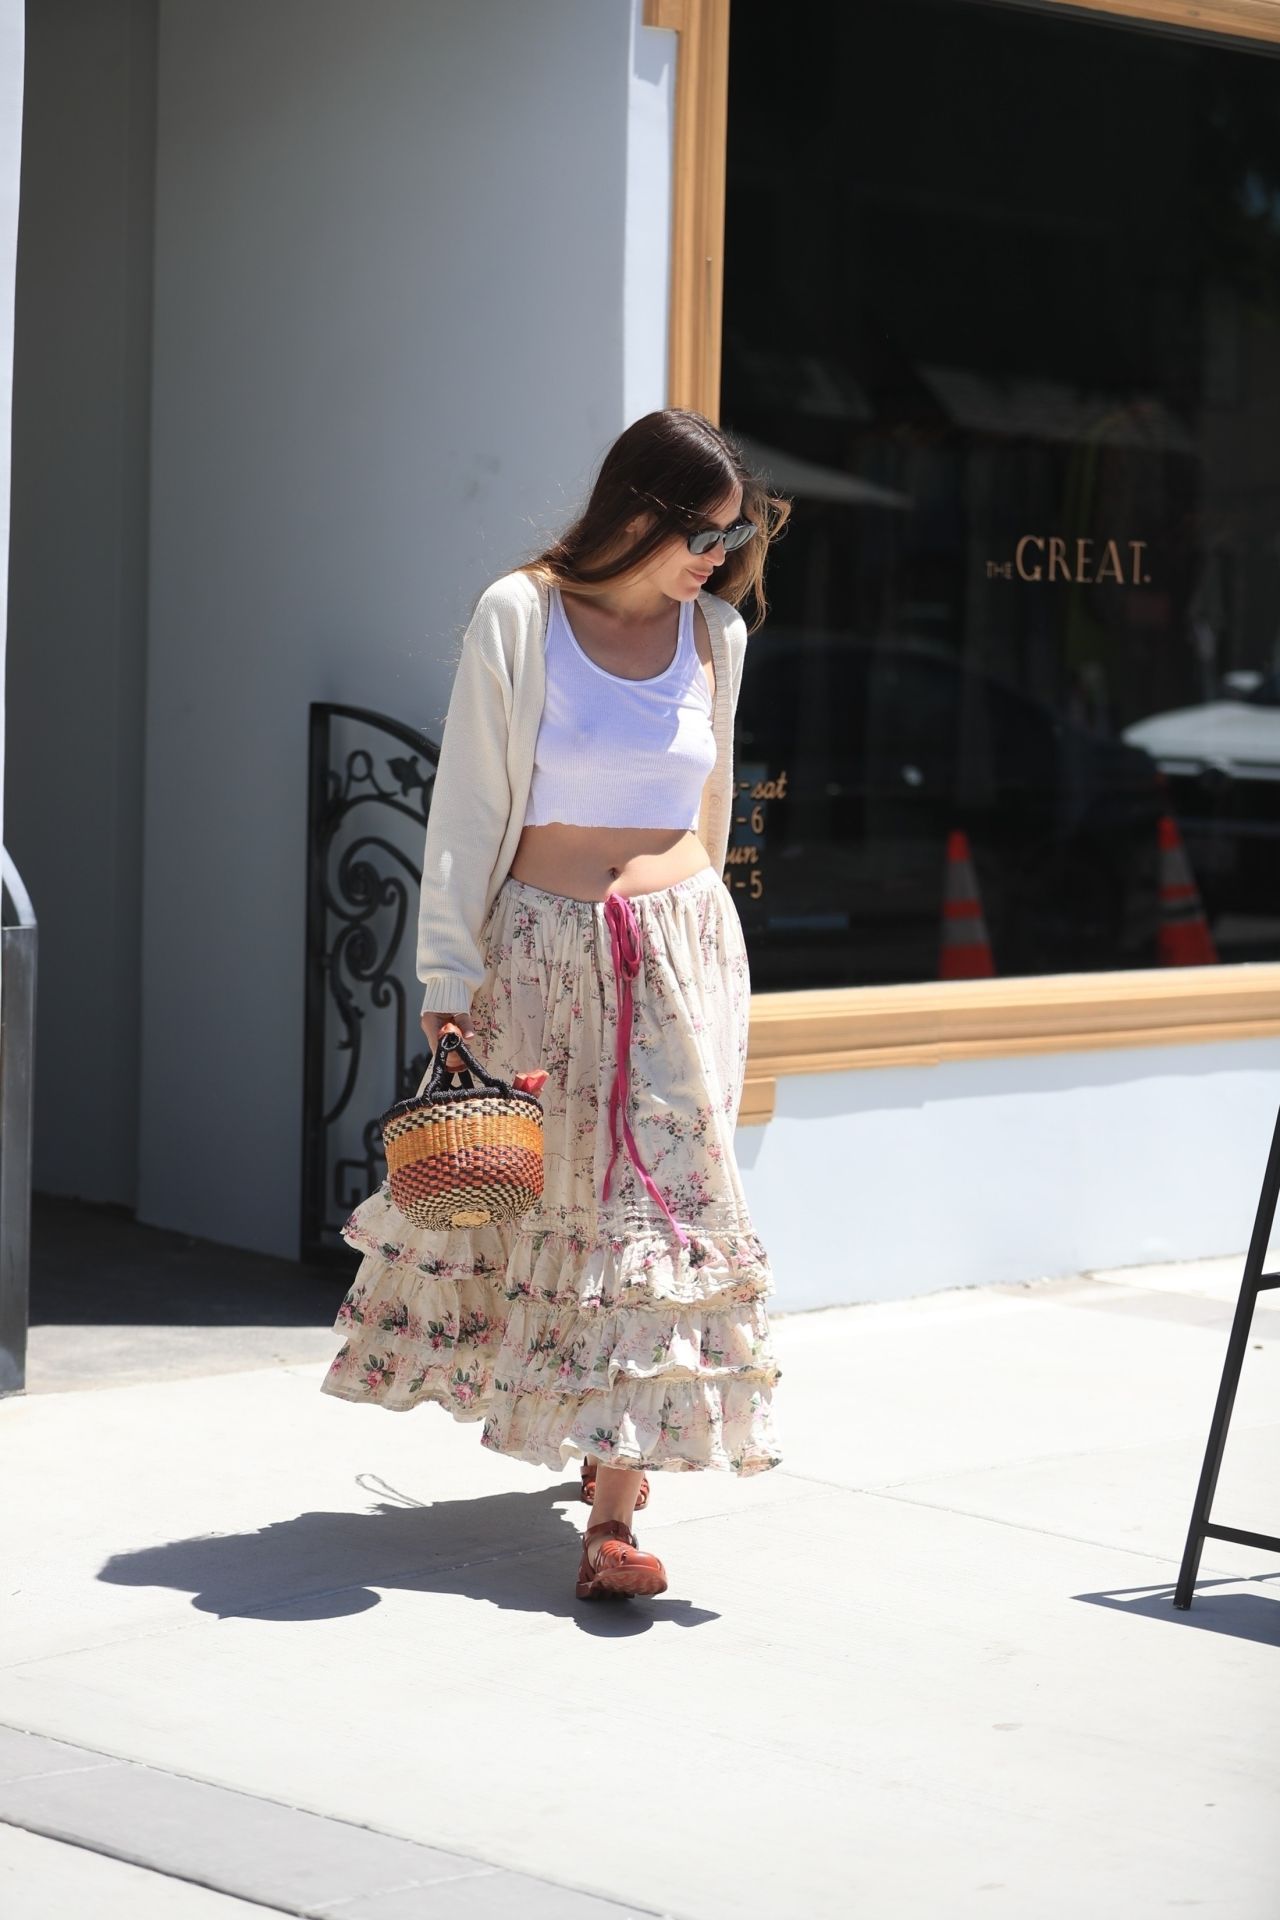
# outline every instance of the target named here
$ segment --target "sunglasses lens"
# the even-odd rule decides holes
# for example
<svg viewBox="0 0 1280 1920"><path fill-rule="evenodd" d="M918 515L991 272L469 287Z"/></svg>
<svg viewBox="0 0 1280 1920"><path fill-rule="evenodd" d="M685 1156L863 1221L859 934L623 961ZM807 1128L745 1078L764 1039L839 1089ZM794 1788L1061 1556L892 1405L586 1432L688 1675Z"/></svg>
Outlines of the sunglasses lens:
<svg viewBox="0 0 1280 1920"><path fill-rule="evenodd" d="M703 556L722 542L726 553L734 551L746 543L754 534L756 529L751 521L745 519L724 532L717 529L706 529L689 537L687 544L690 552L696 556Z"/></svg>

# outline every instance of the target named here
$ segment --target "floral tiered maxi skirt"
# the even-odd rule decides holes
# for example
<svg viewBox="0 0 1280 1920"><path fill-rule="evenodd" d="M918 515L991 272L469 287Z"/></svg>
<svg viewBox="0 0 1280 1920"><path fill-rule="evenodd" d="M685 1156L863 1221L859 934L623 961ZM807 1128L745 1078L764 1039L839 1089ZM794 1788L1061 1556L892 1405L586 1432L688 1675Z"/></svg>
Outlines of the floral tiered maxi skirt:
<svg viewBox="0 0 1280 1920"><path fill-rule="evenodd" d="M386 1183L350 1215L343 1237L365 1256L334 1322L344 1342L322 1384L327 1394L397 1410L435 1401L461 1420L483 1422L481 1443L499 1453L557 1470L588 1454L615 1466L670 1470L717 1469L747 1475L778 1464L770 1395L777 1376L765 1303L774 1286L767 1255L750 1222L735 1157L734 1130L745 1070L749 1003L748 961L736 906L711 868L654 892L629 897L639 949L637 974L623 984L604 903L576 900L507 877L480 934L486 974L472 1001L473 1051L499 1077L544 1067L544 1193L533 1209L509 1225L431 1231L413 1226L393 1206ZM615 1156L609 1094L619 1072L620 1012L623 1040L618 1101L632 1138Z"/></svg>

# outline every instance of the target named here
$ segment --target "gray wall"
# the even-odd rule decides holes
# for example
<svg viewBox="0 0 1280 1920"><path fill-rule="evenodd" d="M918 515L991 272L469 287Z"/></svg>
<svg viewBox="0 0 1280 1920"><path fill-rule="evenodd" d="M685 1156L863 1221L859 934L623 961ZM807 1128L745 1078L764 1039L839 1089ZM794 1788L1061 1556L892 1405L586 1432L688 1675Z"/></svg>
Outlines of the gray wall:
<svg viewBox="0 0 1280 1920"><path fill-rule="evenodd" d="M472 601L576 505L591 465L640 402L642 364L653 364L652 317L664 290L647 283L648 361L627 359L628 136L638 98L645 105L647 142L669 96L669 36L643 36L644 71L636 71L633 0L161 0L147 732L140 1217L283 1254L296 1248L303 992L306 706L312 698L348 700L384 709L438 733L448 693L451 657ZM651 190L665 220L667 180L659 170Z"/></svg>
<svg viewBox="0 0 1280 1920"><path fill-rule="evenodd" d="M145 648L150 270L154 140L155 0L42 0L29 11L16 323L6 794L6 835L40 917L35 1180L46 1189L132 1204L136 1193L143 687ZM75 1090L76 1125L69 1128L64 1095ZM5 119L0 140L17 130Z"/></svg>

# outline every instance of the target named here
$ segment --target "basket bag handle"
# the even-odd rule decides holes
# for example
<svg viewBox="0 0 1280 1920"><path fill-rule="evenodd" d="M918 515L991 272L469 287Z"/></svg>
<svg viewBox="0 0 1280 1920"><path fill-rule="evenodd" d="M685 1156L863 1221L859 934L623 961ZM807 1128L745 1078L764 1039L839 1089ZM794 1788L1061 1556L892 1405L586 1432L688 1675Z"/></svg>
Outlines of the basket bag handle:
<svg viewBox="0 0 1280 1920"><path fill-rule="evenodd" d="M510 1096L513 1092L510 1084L486 1072L463 1040L457 1027L446 1025L441 1031L437 1047L418 1097L430 1097L444 1089L443 1084L446 1079L457 1079L463 1088L472 1088L473 1075L487 1087ZM461 1055L465 1067L451 1070L445 1063L450 1054ZM452 1036L448 1043L445 1036Z"/></svg>

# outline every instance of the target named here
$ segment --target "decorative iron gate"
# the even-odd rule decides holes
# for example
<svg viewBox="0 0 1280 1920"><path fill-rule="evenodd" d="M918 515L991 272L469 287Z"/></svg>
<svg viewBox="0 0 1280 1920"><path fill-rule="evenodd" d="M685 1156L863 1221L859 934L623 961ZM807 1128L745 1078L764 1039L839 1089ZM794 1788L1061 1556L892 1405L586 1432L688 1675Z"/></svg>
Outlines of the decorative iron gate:
<svg viewBox="0 0 1280 1920"><path fill-rule="evenodd" d="M424 836L439 749L426 736L386 715L345 705L313 703L310 708L307 917L301 1255L306 1260L333 1260L347 1255L339 1231L354 1206L378 1185L386 1172L376 1118L394 1101L416 1090L429 1055L419 1024L415 967L417 906Z"/></svg>

